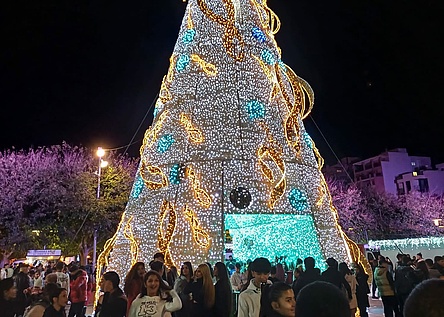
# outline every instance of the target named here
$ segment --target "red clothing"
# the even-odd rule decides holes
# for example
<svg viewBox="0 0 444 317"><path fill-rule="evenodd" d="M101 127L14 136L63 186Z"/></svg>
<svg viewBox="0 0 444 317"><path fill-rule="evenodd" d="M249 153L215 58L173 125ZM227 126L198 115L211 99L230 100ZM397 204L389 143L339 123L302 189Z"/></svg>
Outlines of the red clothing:
<svg viewBox="0 0 444 317"><path fill-rule="evenodd" d="M143 281L141 278L139 279L135 279L130 281L128 286L126 285L125 284L125 288L127 299L127 317L131 304L134 300L141 292Z"/></svg>
<svg viewBox="0 0 444 317"><path fill-rule="evenodd" d="M88 281L87 272L83 270L80 269L76 271L71 273L70 290L70 299L72 303L76 303L85 302L87 301L87 285Z"/></svg>

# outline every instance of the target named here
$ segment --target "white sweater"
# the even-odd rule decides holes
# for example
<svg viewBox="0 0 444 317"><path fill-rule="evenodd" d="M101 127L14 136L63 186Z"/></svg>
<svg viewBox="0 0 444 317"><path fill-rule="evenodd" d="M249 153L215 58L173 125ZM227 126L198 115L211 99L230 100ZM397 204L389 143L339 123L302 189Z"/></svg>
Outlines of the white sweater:
<svg viewBox="0 0 444 317"><path fill-rule="evenodd" d="M182 304L180 298L174 290L170 290L170 294L174 300L172 302L168 302L160 298L160 296L145 296L141 298L137 297L132 303L129 312L128 317L163 317L172 312L176 311L182 308Z"/></svg>
<svg viewBox="0 0 444 317"><path fill-rule="evenodd" d="M238 317L259 317L260 311L261 288L256 287L253 283L253 280L251 280L247 289L241 293L240 293L238 301Z"/></svg>

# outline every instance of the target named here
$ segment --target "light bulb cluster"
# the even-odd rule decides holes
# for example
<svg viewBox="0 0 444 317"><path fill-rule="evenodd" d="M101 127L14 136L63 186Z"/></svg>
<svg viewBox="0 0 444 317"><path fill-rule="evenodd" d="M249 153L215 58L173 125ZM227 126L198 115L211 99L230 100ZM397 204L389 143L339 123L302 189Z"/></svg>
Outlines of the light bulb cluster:
<svg viewBox="0 0 444 317"><path fill-rule="evenodd" d="M280 50L274 39L274 33L281 27L276 15L266 6L266 0L238 0L235 7L232 1L189 0L177 43L170 61L170 67L162 82L153 125L146 133L141 151L141 162L132 193L118 230L112 241L112 250L106 249L111 258L108 267L125 277L133 260L134 240L138 246L138 260L148 263L156 252L165 252L168 264L178 267L181 262L190 261L195 265L205 262L215 262L223 260L225 248L225 231L229 229L235 258L245 261L261 255L273 260L275 256L286 256L291 259L313 256L321 268L326 258L335 257L340 262L359 258L358 252L342 231L337 220L337 212L333 205L321 171L323 161L314 143L306 132L302 120L311 110L314 98L308 85L281 61ZM131 223L131 238L123 232L127 223Z"/></svg>

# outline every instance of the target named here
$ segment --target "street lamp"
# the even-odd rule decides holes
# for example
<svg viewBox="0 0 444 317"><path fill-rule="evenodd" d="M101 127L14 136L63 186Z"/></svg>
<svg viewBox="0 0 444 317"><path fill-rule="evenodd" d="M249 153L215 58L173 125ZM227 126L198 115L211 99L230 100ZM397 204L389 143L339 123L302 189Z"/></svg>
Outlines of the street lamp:
<svg viewBox="0 0 444 317"><path fill-rule="evenodd" d="M97 199L100 199L100 194L101 174L102 168L106 168L108 166L108 162L102 159L105 154L105 150L101 147L98 147L96 154L97 155L99 159L97 177L98 175L97 191L96 195ZM95 271L96 267L96 263L97 243L97 229L94 230L93 247L93 272Z"/></svg>

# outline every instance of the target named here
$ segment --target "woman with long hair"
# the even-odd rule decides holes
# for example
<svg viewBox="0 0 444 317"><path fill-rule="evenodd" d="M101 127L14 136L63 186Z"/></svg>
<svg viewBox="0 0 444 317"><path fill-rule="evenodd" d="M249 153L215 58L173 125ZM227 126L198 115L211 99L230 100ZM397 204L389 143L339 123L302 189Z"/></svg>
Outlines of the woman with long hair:
<svg viewBox="0 0 444 317"><path fill-rule="evenodd" d="M277 282L270 286L266 286L263 291L261 295L261 302L260 317L295 317L295 309L296 303L293 290L291 286L283 282Z"/></svg>
<svg viewBox="0 0 444 317"><path fill-rule="evenodd" d="M369 284L368 283L369 275L365 273L363 266L359 263L355 263L355 269L356 273L355 276L357 281L356 294L358 306L360 313L360 317L368 317L367 307L370 307L368 295L370 292Z"/></svg>
<svg viewBox="0 0 444 317"><path fill-rule="evenodd" d="M43 288L41 296L28 307L25 311L24 317L42 317L46 309L47 308L51 305L50 294L51 294L55 291L60 288L57 283L47 283Z"/></svg>
<svg viewBox="0 0 444 317"><path fill-rule="evenodd" d="M345 262L341 262L339 265L339 271L348 283L350 287L351 291L351 295L352 297L349 301L350 311L351 317L354 317L356 313L358 305L357 302L356 293L357 281L355 277Z"/></svg>
<svg viewBox="0 0 444 317"><path fill-rule="evenodd" d="M176 292L166 285L159 273L155 271L151 270L144 275L142 290L139 296L132 303L127 317L138 317L143 316L158 317L169 316L169 312L173 312L181 309L182 305L181 301Z"/></svg>
<svg viewBox="0 0 444 317"><path fill-rule="evenodd" d="M46 308L43 317L66 317L65 308L68 302L68 294L66 289L62 288L54 288L48 295L51 303L49 307Z"/></svg>
<svg viewBox="0 0 444 317"><path fill-rule="evenodd" d="M124 292L127 298L127 314L132 302L141 292L143 284L143 279L146 271L145 268L145 264L142 262L136 262L131 268L126 276L124 286Z"/></svg>
<svg viewBox="0 0 444 317"><path fill-rule="evenodd" d="M179 311L175 312L175 317L187 317L191 316L191 304L189 294L185 292L187 285L193 281L193 271L192 267L191 262L184 262L181 267L180 271L180 275L178 279L176 279L174 286L174 290L176 291L180 298L182 302L182 307Z"/></svg>
<svg viewBox="0 0 444 317"><path fill-rule="evenodd" d="M185 290L185 292L190 294L190 297L192 305L192 316L200 317L204 317L211 316L212 311L215 301L215 291L210 270L207 264L200 264L195 271L194 276L194 283L189 283Z"/></svg>
<svg viewBox="0 0 444 317"><path fill-rule="evenodd" d="M0 310L3 316L8 317L12 317L16 316L16 309L14 300L16 299L17 295L17 288L15 287L13 278L7 278L0 281Z"/></svg>
<svg viewBox="0 0 444 317"><path fill-rule="evenodd" d="M216 279L215 290L215 303L213 311L213 316L222 317L228 317L231 315L232 307L232 291L231 284L229 278L227 269L224 263L218 261L215 265L213 273Z"/></svg>

